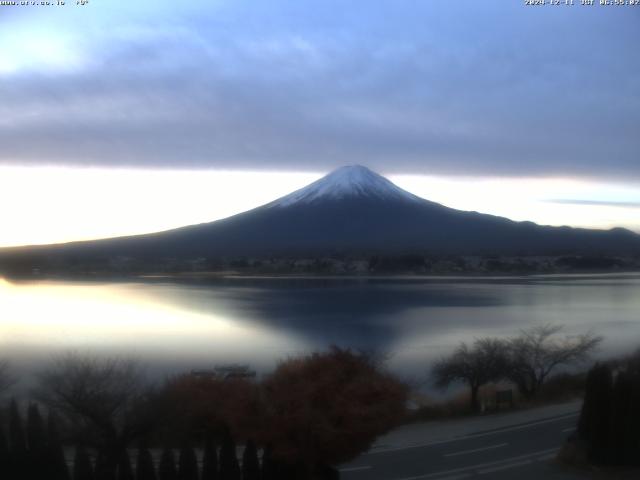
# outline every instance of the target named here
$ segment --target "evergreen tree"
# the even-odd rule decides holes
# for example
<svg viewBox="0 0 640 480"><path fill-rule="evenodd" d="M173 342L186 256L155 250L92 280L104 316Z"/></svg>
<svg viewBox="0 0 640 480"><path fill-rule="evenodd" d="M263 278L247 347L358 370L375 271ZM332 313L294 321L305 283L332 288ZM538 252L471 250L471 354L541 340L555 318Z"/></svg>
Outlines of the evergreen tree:
<svg viewBox="0 0 640 480"><path fill-rule="evenodd" d="M30 404L28 411L27 424L27 436L29 451L33 453L43 453L46 449L46 434L43 420L38 407L36 404Z"/></svg>
<svg viewBox="0 0 640 480"><path fill-rule="evenodd" d="M30 462L28 460L28 456L22 418L16 401L12 400L10 404L9 415L9 445L10 459L8 467L9 471L9 478L23 478L30 479L32 475Z"/></svg>
<svg viewBox="0 0 640 480"><path fill-rule="evenodd" d="M94 472L94 476L95 480L116 480L116 470L113 464L108 460L108 456L102 451L98 451Z"/></svg>
<svg viewBox="0 0 640 480"><path fill-rule="evenodd" d="M47 463L49 466L49 473L46 480L69 480L70 477L58 428L55 416L49 411L47 422Z"/></svg>
<svg viewBox="0 0 640 480"><path fill-rule="evenodd" d="M3 428L0 425L0 465L5 465L5 462L7 462L9 458L9 450Z"/></svg>
<svg viewBox="0 0 640 480"><path fill-rule="evenodd" d="M640 368L631 371L631 381L632 385L631 400L631 404L633 407L627 420L630 445L628 453L629 457L629 464L635 466L640 466L640 381ZM640 354L638 357L638 367L640 367Z"/></svg>
<svg viewBox="0 0 640 480"><path fill-rule="evenodd" d="M609 456L609 437L611 410L611 395L613 382L611 368L605 364L596 364L588 373L586 381L584 401L578 425L578 434L589 444L587 453L590 460L596 463L606 463Z"/></svg>
<svg viewBox="0 0 640 480"><path fill-rule="evenodd" d="M317 478L325 480L340 480L340 473L336 468L328 466L318 467L316 474Z"/></svg>
<svg viewBox="0 0 640 480"><path fill-rule="evenodd" d="M613 386L612 393L609 438L609 455L608 462L614 465L626 465L630 460L630 450L632 449L633 435L634 432L630 432L628 420L632 412L632 386L631 377L623 371L618 373Z"/></svg>
<svg viewBox="0 0 640 480"><path fill-rule="evenodd" d="M29 405L27 417L27 427L28 461L26 474L32 478L37 479L45 478L48 476L50 467L47 446L47 442L44 424L43 420L37 405L33 403Z"/></svg>
<svg viewBox="0 0 640 480"><path fill-rule="evenodd" d="M74 459L73 474L73 480L94 480L94 475L93 468L90 457L85 449L81 447L77 447L75 453Z"/></svg>
<svg viewBox="0 0 640 480"><path fill-rule="evenodd" d="M162 453L159 468L159 480L177 480L178 477L177 472L174 455L172 450L166 447Z"/></svg>
<svg viewBox="0 0 640 480"><path fill-rule="evenodd" d="M236 450L236 446L231 433L228 428L224 429L220 455L220 480L240 480L241 475Z"/></svg>
<svg viewBox="0 0 640 480"><path fill-rule="evenodd" d="M0 478L12 478L13 476L11 460L9 449L3 429L0 424Z"/></svg>
<svg viewBox="0 0 640 480"><path fill-rule="evenodd" d="M299 476L293 466L287 465L275 458L274 459L272 448L268 446L264 449L262 457L261 476L260 475L261 480L297 480Z"/></svg>
<svg viewBox="0 0 640 480"><path fill-rule="evenodd" d="M272 456L272 450L270 446L266 446L263 451L261 470L261 480L277 480L276 465Z"/></svg>
<svg viewBox="0 0 640 480"><path fill-rule="evenodd" d="M133 470L132 469L129 454L125 448L122 453L118 462L117 473L117 480L134 480Z"/></svg>
<svg viewBox="0 0 640 480"><path fill-rule="evenodd" d="M218 458L217 454L216 447L210 435L208 435L205 441L204 452L203 457L202 480L219 480L218 469Z"/></svg>
<svg viewBox="0 0 640 480"><path fill-rule="evenodd" d="M139 450L137 458L136 475L136 480L156 480L156 474L154 466L153 459L150 452L147 448L141 447Z"/></svg>
<svg viewBox="0 0 640 480"><path fill-rule="evenodd" d="M193 448L185 446L180 451L179 457L178 480L198 480L198 464L196 455Z"/></svg>
<svg viewBox="0 0 640 480"><path fill-rule="evenodd" d="M9 434L10 450L13 457L19 459L25 456L27 452L26 440L25 438L22 420L17 403L14 398L10 403L9 424Z"/></svg>
<svg viewBox="0 0 640 480"><path fill-rule="evenodd" d="M248 440L243 453L242 472L242 480L260 480L260 467L256 445L252 440Z"/></svg>

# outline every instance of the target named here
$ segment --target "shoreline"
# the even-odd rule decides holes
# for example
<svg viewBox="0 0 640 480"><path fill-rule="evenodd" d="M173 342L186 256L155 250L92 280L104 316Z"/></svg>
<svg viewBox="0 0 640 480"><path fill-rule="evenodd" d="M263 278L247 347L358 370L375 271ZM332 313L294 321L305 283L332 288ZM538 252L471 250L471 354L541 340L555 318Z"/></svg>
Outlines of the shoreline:
<svg viewBox="0 0 640 480"><path fill-rule="evenodd" d="M126 275L121 273L113 274L102 272L82 274L52 274L8 275L0 272L0 278L10 283L29 281L108 281L112 282L129 281L151 281L166 280L170 281L191 280L254 280L347 281L427 282L447 282L517 281L589 279L628 279L636 276L640 277L640 268L632 270L571 272L527 273L482 273L420 274L334 274L278 273L246 273L235 271L229 271L160 273L143 273Z"/></svg>

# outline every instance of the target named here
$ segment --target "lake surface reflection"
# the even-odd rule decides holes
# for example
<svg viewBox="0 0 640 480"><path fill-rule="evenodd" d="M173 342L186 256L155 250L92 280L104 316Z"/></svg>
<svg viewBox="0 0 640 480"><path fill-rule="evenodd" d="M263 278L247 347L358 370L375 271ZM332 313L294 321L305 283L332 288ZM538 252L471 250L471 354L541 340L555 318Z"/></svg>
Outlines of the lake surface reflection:
<svg viewBox="0 0 640 480"><path fill-rule="evenodd" d="M166 373L230 362L249 363L260 371L270 370L281 358L337 345L379 350L390 354L390 368L414 379L424 375L433 359L450 351L457 343L485 335L508 336L525 327L549 322L565 325L567 335L591 330L606 337L599 355L626 353L640 346L640 274L592 276L554 276L517 278L413 279L235 278L201 281L70 282L66 281L10 282L0 279L0 357L10 356L19 369L41 366L53 353L68 350L134 355L149 364L152 371Z"/></svg>

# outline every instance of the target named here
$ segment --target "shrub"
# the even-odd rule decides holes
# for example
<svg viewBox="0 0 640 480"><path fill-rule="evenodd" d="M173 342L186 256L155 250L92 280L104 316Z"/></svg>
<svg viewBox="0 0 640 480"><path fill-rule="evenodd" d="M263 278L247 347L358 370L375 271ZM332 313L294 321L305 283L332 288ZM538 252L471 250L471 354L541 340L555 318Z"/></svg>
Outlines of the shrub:
<svg viewBox="0 0 640 480"><path fill-rule="evenodd" d="M407 398L407 387L384 371L373 356L333 347L330 351L303 357L295 357L282 362L264 382L264 392L267 414L263 444L272 446L274 459L295 466L299 471L300 478L309 477L317 468L342 463L369 449L375 438L397 424L404 415Z"/></svg>

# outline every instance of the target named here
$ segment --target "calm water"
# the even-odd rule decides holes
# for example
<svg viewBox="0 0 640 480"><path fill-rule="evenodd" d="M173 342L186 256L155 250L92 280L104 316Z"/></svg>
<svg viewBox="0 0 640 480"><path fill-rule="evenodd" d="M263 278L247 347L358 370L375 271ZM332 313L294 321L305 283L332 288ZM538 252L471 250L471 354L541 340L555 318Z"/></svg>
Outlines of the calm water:
<svg viewBox="0 0 640 480"><path fill-rule="evenodd" d="M260 371L268 370L279 360L289 355L321 349L332 344L379 350L390 354L390 365L393 370L414 378L424 374L431 360L451 350L458 342L486 335L504 336L516 333L522 328L547 322L565 324L567 334L578 334L591 330L606 337L600 356L628 352L640 346L640 274L611 276L569 276L498 279L392 279L231 279L211 281L77 282L29 282L11 283L0 279L0 356L11 356L19 369L42 365L53 353L68 350L135 355L147 362L153 372L170 372L231 362L249 363Z"/></svg>

